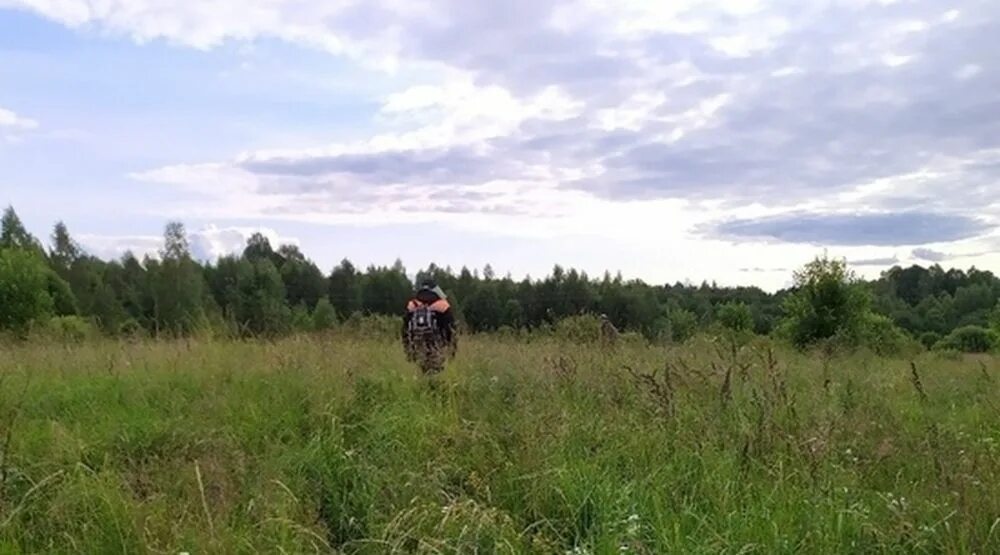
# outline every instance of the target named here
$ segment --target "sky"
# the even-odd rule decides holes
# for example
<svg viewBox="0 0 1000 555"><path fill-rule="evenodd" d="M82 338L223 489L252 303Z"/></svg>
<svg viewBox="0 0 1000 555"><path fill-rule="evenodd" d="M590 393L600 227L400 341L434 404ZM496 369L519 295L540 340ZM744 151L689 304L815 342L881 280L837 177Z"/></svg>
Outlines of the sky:
<svg viewBox="0 0 1000 555"><path fill-rule="evenodd" d="M607 270L653 283L714 281L775 289L788 285L793 270L822 252L847 259L858 273L871 278L897 263L1000 270L1000 9L996 0L611 0L328 0L320 3L297 0L0 0L0 203L13 205L31 232L45 238L58 219L90 253L105 257L156 251L166 221L184 221L196 255L207 260L239 249L251 232L262 231L275 243L294 243L326 270L345 257L362 266L403 261L411 270L429 264L494 268L501 274L543 276L557 263L598 275Z"/></svg>

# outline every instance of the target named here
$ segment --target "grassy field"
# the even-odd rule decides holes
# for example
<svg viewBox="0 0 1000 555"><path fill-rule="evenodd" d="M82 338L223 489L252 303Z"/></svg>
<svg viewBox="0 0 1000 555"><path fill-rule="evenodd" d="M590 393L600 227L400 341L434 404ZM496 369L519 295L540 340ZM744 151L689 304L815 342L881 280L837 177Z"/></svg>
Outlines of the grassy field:
<svg viewBox="0 0 1000 555"><path fill-rule="evenodd" d="M95 553L389 553L782 553L885 552L1000 553L1000 365L997 360L922 355L915 363L857 355L824 357L758 346L736 353L701 342L675 349L630 346L611 354L586 346L467 337L457 360L436 380L428 381L406 364L396 343L344 338L298 337L274 343L197 342L97 343L74 346L7 345L1 354L0 552Z"/></svg>

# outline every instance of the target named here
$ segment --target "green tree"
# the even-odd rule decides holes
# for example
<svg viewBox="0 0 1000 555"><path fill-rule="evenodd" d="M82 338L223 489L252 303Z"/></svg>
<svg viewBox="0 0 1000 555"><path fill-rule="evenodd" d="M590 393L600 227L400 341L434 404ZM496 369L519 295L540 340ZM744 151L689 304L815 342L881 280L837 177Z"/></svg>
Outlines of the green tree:
<svg viewBox="0 0 1000 555"><path fill-rule="evenodd" d="M175 221L166 225L160 263L152 266L148 265L152 286L155 328L156 332L183 335L193 332L199 324L205 321L204 298L206 287L204 277L197 263L192 260L183 224Z"/></svg>
<svg viewBox="0 0 1000 555"><path fill-rule="evenodd" d="M508 326L512 328L521 328L524 324L524 310L519 301L515 298L508 298L506 301L502 310L501 325Z"/></svg>
<svg viewBox="0 0 1000 555"><path fill-rule="evenodd" d="M754 320L751 310L747 305L740 302L727 302L717 306L716 311L716 317L719 323L724 327L731 330L739 332L745 332L752 331L754 327Z"/></svg>
<svg viewBox="0 0 1000 555"><path fill-rule="evenodd" d="M1000 335L1000 301L994 307L990 313L988 321L991 329Z"/></svg>
<svg viewBox="0 0 1000 555"><path fill-rule="evenodd" d="M79 314L79 309L78 304L69 284L54 271L50 269L47 273L46 280L46 289L53 302L54 315L58 316L73 316Z"/></svg>
<svg viewBox="0 0 1000 555"><path fill-rule="evenodd" d="M18 334L25 334L32 322L46 320L52 314L53 302L48 292L48 278L50 271L43 260L33 251L20 248L0 248L0 329L11 330Z"/></svg>
<svg viewBox="0 0 1000 555"><path fill-rule="evenodd" d="M807 264L803 269L795 273L795 291L785 302L786 319L783 324L786 332L795 345L804 346L839 335L855 342L860 338L865 318L870 311L868 294L843 260L831 259L824 255Z"/></svg>
<svg viewBox="0 0 1000 555"><path fill-rule="evenodd" d="M463 312L466 322L472 330L477 332L494 330L500 326L502 321L502 305L496 290L492 283L487 281L482 283L463 304Z"/></svg>
<svg viewBox="0 0 1000 555"><path fill-rule="evenodd" d="M331 273L328 280L328 291L329 297L341 320L345 320L353 314L362 310L362 277L352 263L345 258Z"/></svg>
<svg viewBox="0 0 1000 555"><path fill-rule="evenodd" d="M304 305L308 307L314 307L319 300L328 295L328 283L326 278L318 267L311 261L306 258L297 247L290 245L283 245L278 252L281 261L280 270L281 277L286 289L287 301L290 306Z"/></svg>
<svg viewBox="0 0 1000 555"><path fill-rule="evenodd" d="M333 306L327 297L321 297L317 303L312 314L312 326L314 330L321 331L330 329L336 326L338 321L336 312Z"/></svg>
<svg viewBox="0 0 1000 555"><path fill-rule="evenodd" d="M986 353L995 350L1000 344L1000 338L997 333L992 330L978 326L965 326L954 330L937 344L935 348L942 349L948 349L971 353Z"/></svg>
<svg viewBox="0 0 1000 555"><path fill-rule="evenodd" d="M211 287L225 316L232 322L238 334L274 336L289 332L293 325L293 315L292 310L285 301L286 293L278 270L267 257L259 257L251 259L228 256L219 259L218 266L212 276ZM299 319L304 320L300 313Z"/></svg>
<svg viewBox="0 0 1000 555"><path fill-rule="evenodd" d="M683 342L693 337L697 330L698 318L694 312L684 309L676 308L669 311L667 317L669 323L672 340L676 342Z"/></svg>
<svg viewBox="0 0 1000 555"><path fill-rule="evenodd" d="M412 292L413 286L406 274L401 262L397 261L392 267L370 267L366 273L362 288L362 294L363 310L368 313L390 315L400 314Z"/></svg>
<svg viewBox="0 0 1000 555"><path fill-rule="evenodd" d="M82 257L84 253L82 249L71 237L65 224L61 221L55 224L52 235L52 247L49 254L50 265L63 277L67 275L72 264Z"/></svg>
<svg viewBox="0 0 1000 555"><path fill-rule="evenodd" d="M2 217L0 217L0 248L18 249L30 251L39 254L44 258L44 250L38 240L27 231L19 217L14 210L12 206L8 206L4 211Z"/></svg>
<svg viewBox="0 0 1000 555"><path fill-rule="evenodd" d="M261 233L258 232L251 235L243 252L243 257L252 261L256 261L262 259L267 259L276 267L280 267L282 260L281 255L275 252L268 238Z"/></svg>

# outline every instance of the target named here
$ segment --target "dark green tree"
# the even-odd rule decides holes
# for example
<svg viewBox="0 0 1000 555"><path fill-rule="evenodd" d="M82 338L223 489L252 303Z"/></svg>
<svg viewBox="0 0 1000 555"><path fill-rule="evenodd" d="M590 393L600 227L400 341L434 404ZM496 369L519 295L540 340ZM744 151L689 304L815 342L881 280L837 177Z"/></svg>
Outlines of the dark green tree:
<svg viewBox="0 0 1000 555"><path fill-rule="evenodd" d="M786 316L785 329L792 341L799 346L804 346L839 335L850 341L860 337L865 319L868 313L870 300L867 292L847 266L846 261L829 258L825 255L816 259L794 274L795 291L785 302Z"/></svg>
<svg viewBox="0 0 1000 555"><path fill-rule="evenodd" d="M47 320L53 311L53 302L48 292L48 279L50 272L43 259L32 249L0 247L0 329L12 331L20 335L25 334L32 322Z"/></svg>
<svg viewBox="0 0 1000 555"><path fill-rule="evenodd" d="M183 335L191 333L206 321L204 306L204 297L206 286L203 274L200 267L191 257L184 226L178 222L171 222L166 226L160 264L147 266L152 286L155 329L157 333Z"/></svg>
<svg viewBox="0 0 1000 555"><path fill-rule="evenodd" d="M362 311L362 277L352 263L345 258L331 273L328 279L328 285L329 297L341 320L345 320L354 313Z"/></svg>
<svg viewBox="0 0 1000 555"><path fill-rule="evenodd" d="M726 302L717 306L716 311L716 317L719 323L724 327L731 330L739 332L745 332L752 331L754 327L754 321L752 313L748 306L740 302Z"/></svg>

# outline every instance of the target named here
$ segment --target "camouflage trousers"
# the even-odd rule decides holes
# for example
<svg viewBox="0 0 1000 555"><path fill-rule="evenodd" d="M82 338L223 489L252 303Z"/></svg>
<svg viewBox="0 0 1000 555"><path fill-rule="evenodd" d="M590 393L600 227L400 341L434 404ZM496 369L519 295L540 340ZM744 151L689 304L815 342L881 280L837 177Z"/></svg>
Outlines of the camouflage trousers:
<svg viewBox="0 0 1000 555"><path fill-rule="evenodd" d="M426 376L439 373L443 370L449 354L449 349L445 342L433 336L423 336L411 337L404 337L404 349L409 361L416 364Z"/></svg>

